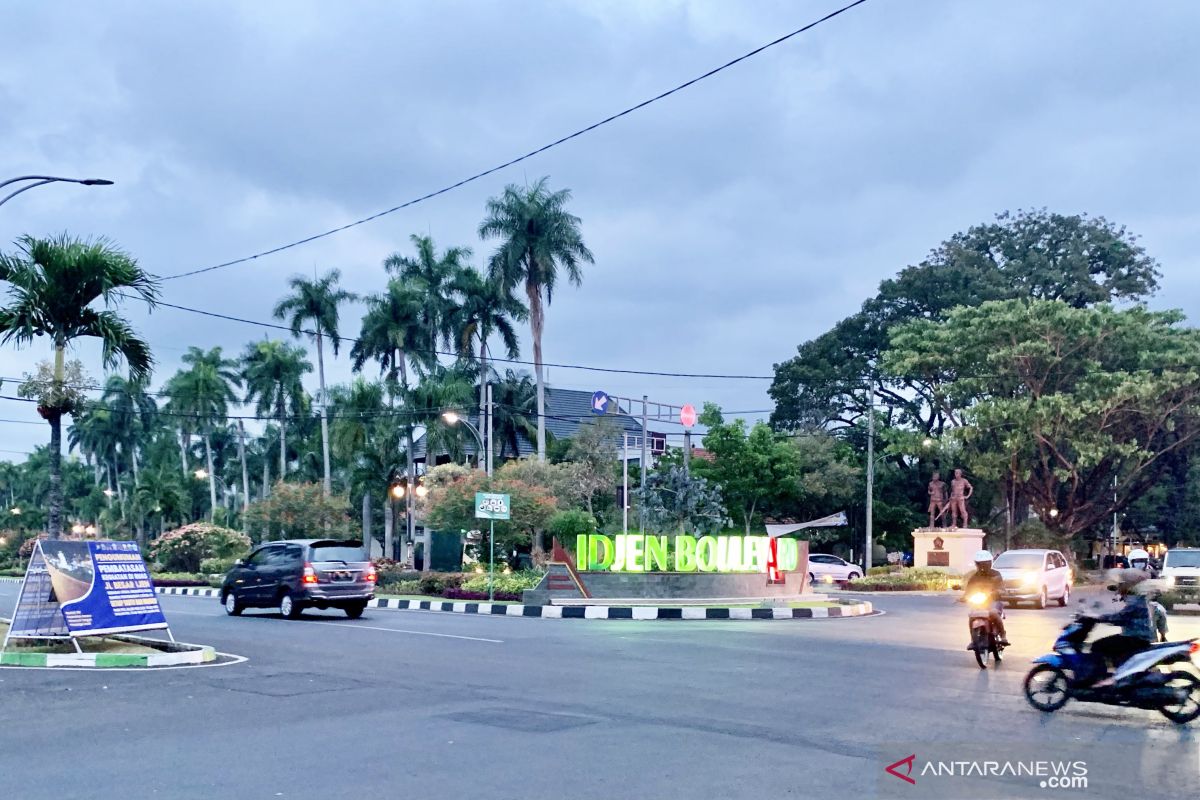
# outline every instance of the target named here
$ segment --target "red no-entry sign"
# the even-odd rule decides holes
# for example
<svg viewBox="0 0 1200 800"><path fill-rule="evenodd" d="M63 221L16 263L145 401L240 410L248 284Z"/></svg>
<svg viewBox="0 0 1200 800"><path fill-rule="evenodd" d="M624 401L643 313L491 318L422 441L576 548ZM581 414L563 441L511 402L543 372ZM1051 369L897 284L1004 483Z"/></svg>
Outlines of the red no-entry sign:
<svg viewBox="0 0 1200 800"><path fill-rule="evenodd" d="M697 421L697 413L694 407L690 404L686 404L681 408L679 417L681 423L684 427L689 429L695 425Z"/></svg>

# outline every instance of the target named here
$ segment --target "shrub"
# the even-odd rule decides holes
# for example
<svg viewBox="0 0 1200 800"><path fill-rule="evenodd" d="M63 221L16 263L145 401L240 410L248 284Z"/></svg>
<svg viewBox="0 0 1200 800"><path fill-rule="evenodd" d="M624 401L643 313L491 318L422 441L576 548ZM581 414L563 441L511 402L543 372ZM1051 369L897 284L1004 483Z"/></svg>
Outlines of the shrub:
<svg viewBox="0 0 1200 800"><path fill-rule="evenodd" d="M24 541L18 549L18 557L23 560L27 560L31 557L34 548L38 540L37 537L33 537Z"/></svg>
<svg viewBox="0 0 1200 800"><path fill-rule="evenodd" d="M474 591L461 588L452 588L445 589L442 593L443 598L454 600L486 601L490 598L486 589L482 591ZM494 592L494 599L498 601L514 601L522 599L519 593L508 592L502 592L498 590Z"/></svg>
<svg viewBox="0 0 1200 800"><path fill-rule="evenodd" d="M904 568L898 564L888 564L886 565L871 567L868 571L868 576L883 575L897 573L901 572Z"/></svg>
<svg viewBox="0 0 1200 800"><path fill-rule="evenodd" d="M541 580L544 573L535 569L512 573L497 573L495 577L495 591L518 595L525 590L535 588ZM468 591L481 592L486 593L488 588L488 574L485 572L481 574L475 574L461 584L461 588Z"/></svg>
<svg viewBox="0 0 1200 800"><path fill-rule="evenodd" d="M201 522L189 524L166 533L151 544L149 551L152 558L163 565L166 569L193 573L198 572L203 559L239 557L250 548L250 539L240 532L207 523Z"/></svg>
<svg viewBox="0 0 1200 800"><path fill-rule="evenodd" d="M163 572L152 574L152 582L157 587L208 587L210 583L207 576L184 572Z"/></svg>
<svg viewBox="0 0 1200 800"><path fill-rule="evenodd" d="M421 587L419 580L402 580L392 583L385 587L381 587L388 593L392 594L407 595L415 595L422 594Z"/></svg>
<svg viewBox="0 0 1200 800"><path fill-rule="evenodd" d="M1153 598L1163 605L1166 610L1172 611L1176 605L1200 603L1200 591L1194 590L1190 592L1176 589L1164 592Z"/></svg>
<svg viewBox="0 0 1200 800"><path fill-rule="evenodd" d="M458 588L464 579L460 573L446 573L430 572L421 574L419 578L420 594L440 595L448 588Z"/></svg>
<svg viewBox="0 0 1200 800"><path fill-rule="evenodd" d="M200 572L206 575L210 575L219 574L223 575L229 572L233 568L236 558L206 558L201 561L200 566Z"/></svg>
<svg viewBox="0 0 1200 800"><path fill-rule="evenodd" d="M940 591L949 589L961 582L961 578L951 573L927 568L907 568L897 572L871 575L851 581L847 584L851 590L872 591Z"/></svg>

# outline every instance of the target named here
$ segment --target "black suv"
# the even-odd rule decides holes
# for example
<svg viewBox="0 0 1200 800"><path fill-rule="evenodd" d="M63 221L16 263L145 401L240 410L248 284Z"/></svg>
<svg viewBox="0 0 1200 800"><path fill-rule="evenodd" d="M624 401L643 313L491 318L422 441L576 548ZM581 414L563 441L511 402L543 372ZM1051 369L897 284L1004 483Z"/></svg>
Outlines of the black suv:
<svg viewBox="0 0 1200 800"><path fill-rule="evenodd" d="M350 618L359 618L374 595L377 572L359 542L317 539L276 541L260 545L245 558L237 561L222 583L220 597L227 614L237 616L246 608L277 608L285 618L297 619L306 607L343 609Z"/></svg>

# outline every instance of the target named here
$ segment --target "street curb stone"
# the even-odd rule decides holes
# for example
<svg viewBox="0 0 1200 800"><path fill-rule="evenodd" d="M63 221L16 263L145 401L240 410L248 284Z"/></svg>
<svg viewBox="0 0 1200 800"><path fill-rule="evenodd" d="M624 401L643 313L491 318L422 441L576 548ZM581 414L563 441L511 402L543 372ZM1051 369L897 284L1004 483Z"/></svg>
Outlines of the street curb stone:
<svg viewBox="0 0 1200 800"><path fill-rule="evenodd" d="M835 607L791 608L664 607L648 606L551 606L432 600L424 601L389 598L377 598L369 602L369 608L489 615L497 615L557 619L688 620L746 620L817 619L862 616L873 613L872 603L864 601ZM194 587L157 587L158 594L217 598L220 594L218 589Z"/></svg>

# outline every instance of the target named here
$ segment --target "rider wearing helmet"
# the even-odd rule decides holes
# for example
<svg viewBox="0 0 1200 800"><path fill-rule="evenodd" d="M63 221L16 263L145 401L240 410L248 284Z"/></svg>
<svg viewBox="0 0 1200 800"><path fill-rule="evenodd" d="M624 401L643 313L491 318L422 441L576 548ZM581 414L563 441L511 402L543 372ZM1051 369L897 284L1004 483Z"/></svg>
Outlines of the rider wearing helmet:
<svg viewBox="0 0 1200 800"><path fill-rule="evenodd" d="M971 576L964 587L964 595L968 596L975 592L982 592L988 596L991 607L991 619L1001 645L1008 646L1003 618L1003 603L1001 599L1003 584L1003 576L992 567L993 559L990 551L982 550L975 554L974 559L976 570Z"/></svg>
<svg viewBox="0 0 1200 800"><path fill-rule="evenodd" d="M1150 605L1146 597L1134 589L1149 576L1142 569L1130 569L1115 570L1112 576L1116 584L1109 587L1118 593L1119 598L1124 601L1122 608L1115 612L1094 617L1095 621L1121 626L1121 633L1096 640L1091 647L1092 654L1103 656L1114 669L1131 656L1145 649L1156 641L1157 634Z"/></svg>

